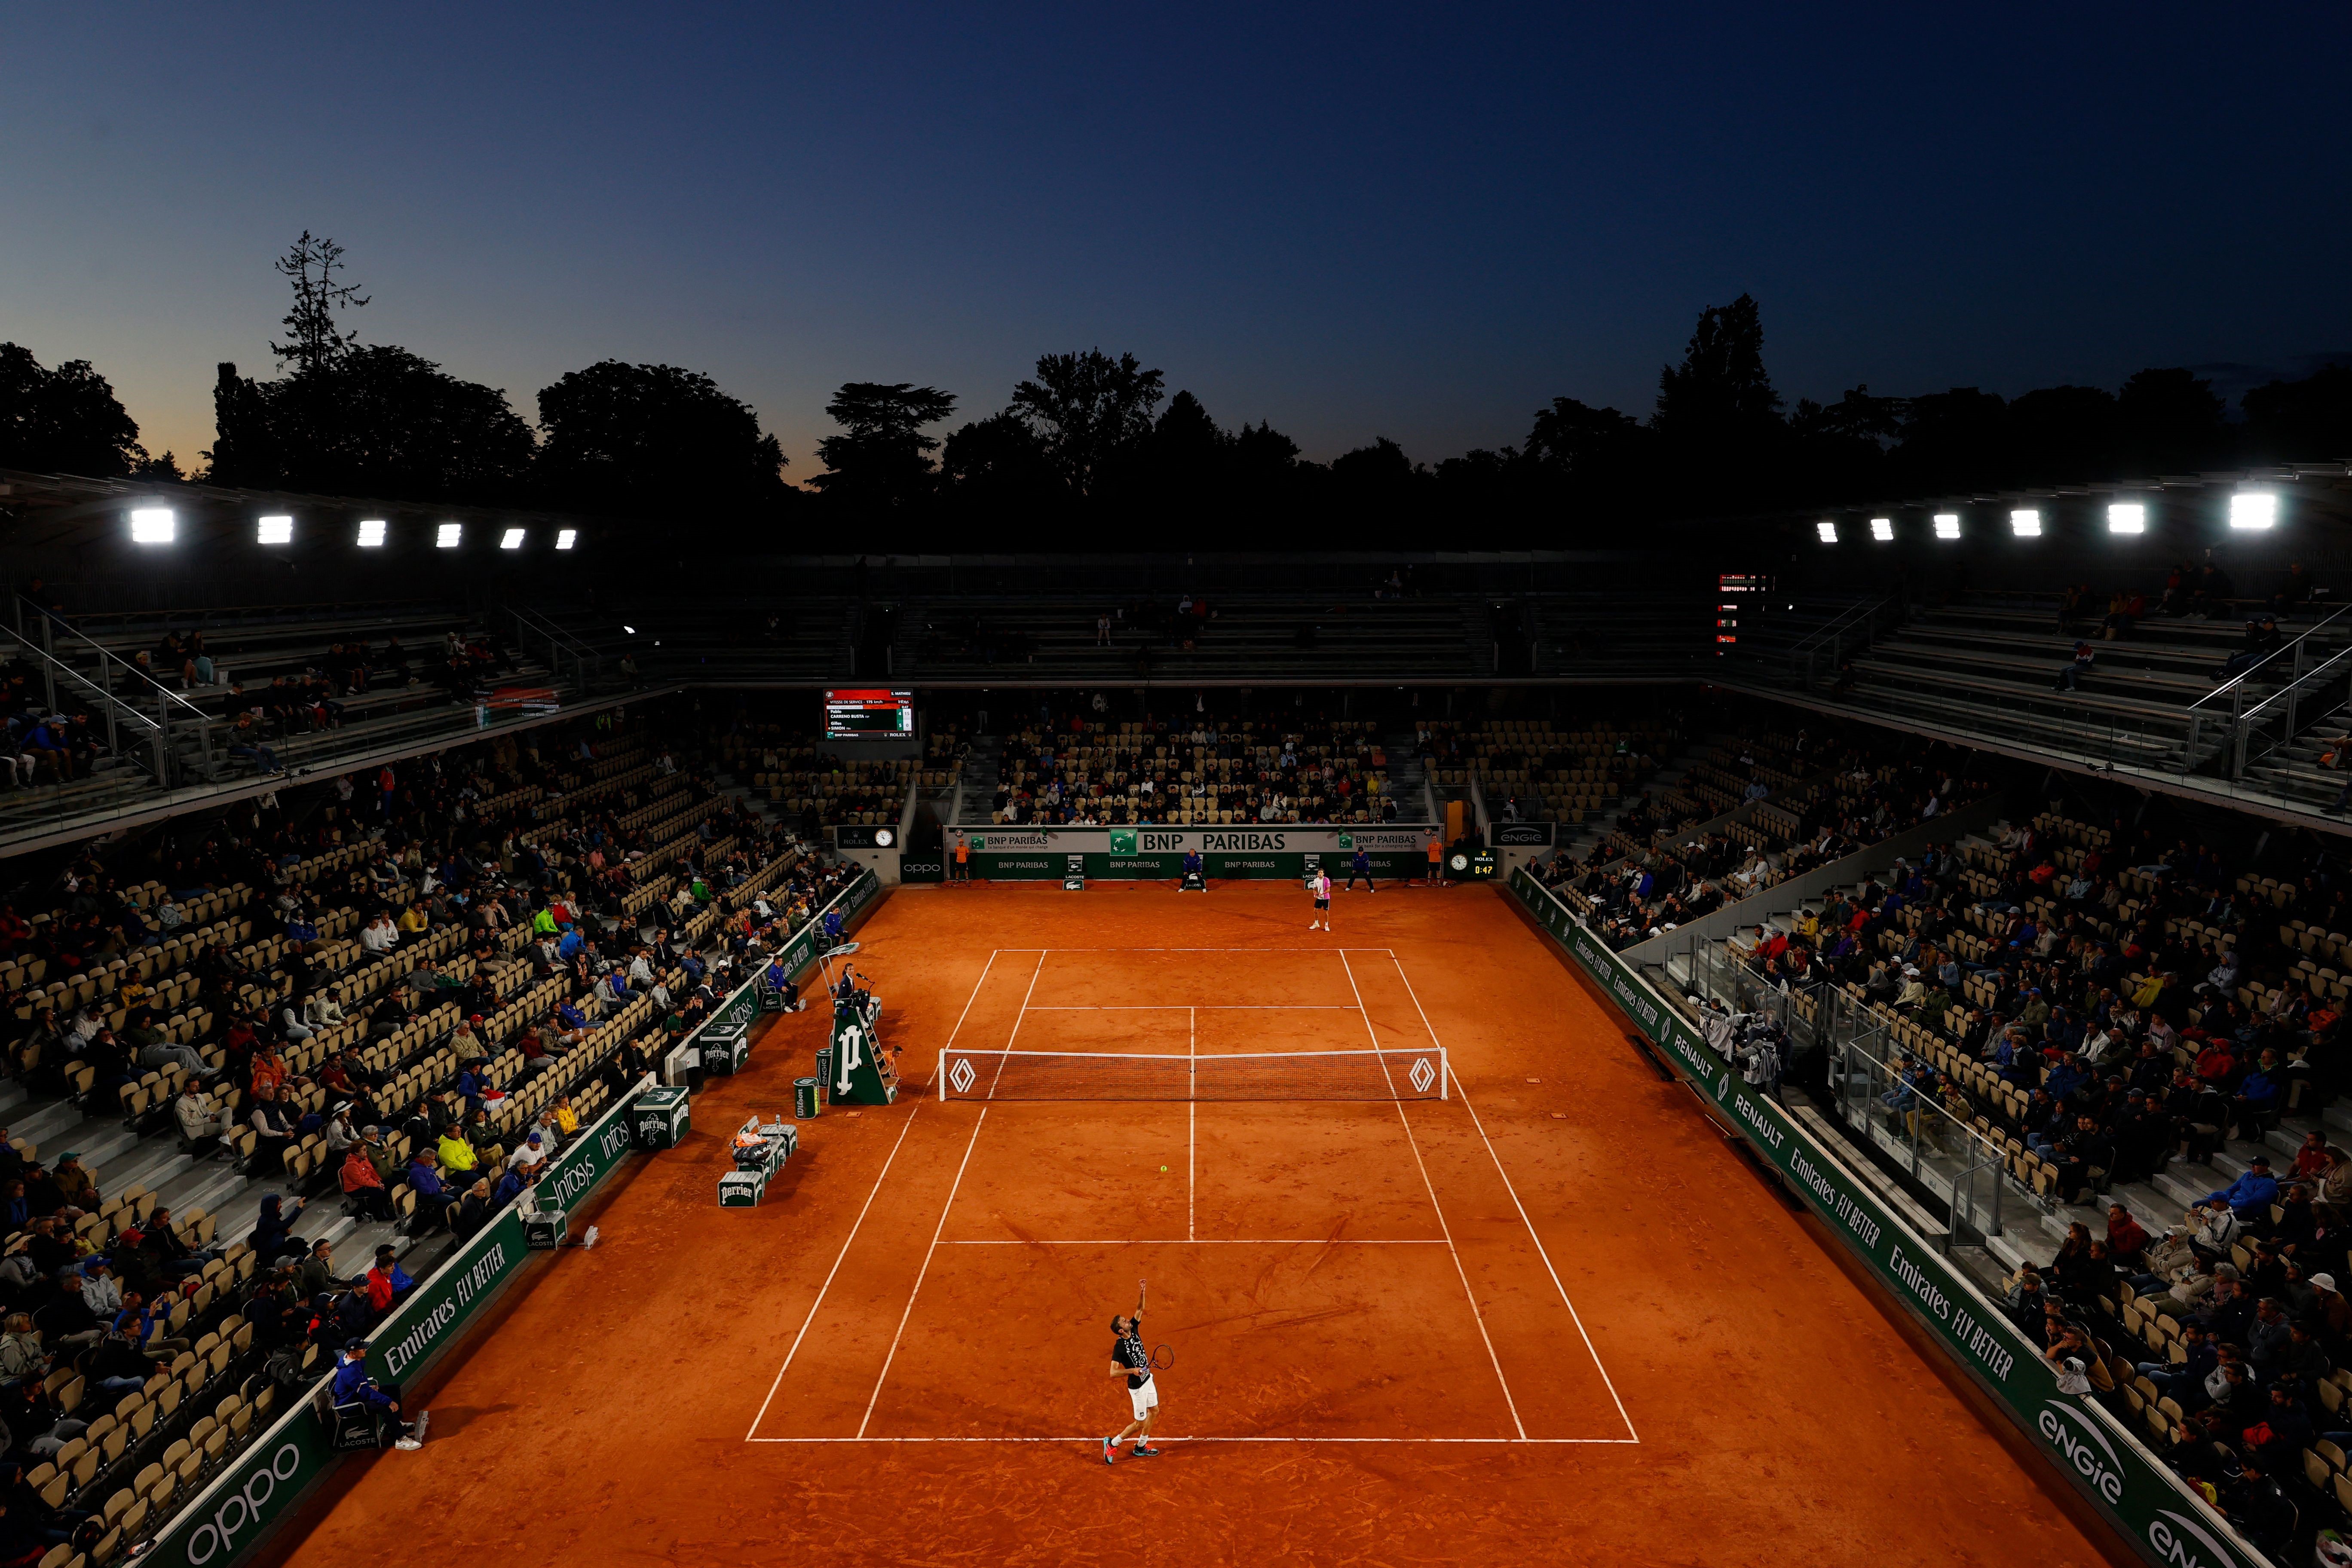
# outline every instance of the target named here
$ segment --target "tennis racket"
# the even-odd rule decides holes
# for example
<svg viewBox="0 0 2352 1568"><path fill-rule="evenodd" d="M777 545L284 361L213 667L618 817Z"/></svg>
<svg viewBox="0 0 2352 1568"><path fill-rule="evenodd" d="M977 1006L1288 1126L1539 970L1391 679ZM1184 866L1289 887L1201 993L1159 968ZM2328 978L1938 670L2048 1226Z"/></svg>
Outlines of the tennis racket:
<svg viewBox="0 0 2352 1568"><path fill-rule="evenodd" d="M1172 1348L1167 1344L1163 1343L1155 1347L1150 1355L1150 1364L1154 1369L1164 1370L1173 1366Z"/></svg>

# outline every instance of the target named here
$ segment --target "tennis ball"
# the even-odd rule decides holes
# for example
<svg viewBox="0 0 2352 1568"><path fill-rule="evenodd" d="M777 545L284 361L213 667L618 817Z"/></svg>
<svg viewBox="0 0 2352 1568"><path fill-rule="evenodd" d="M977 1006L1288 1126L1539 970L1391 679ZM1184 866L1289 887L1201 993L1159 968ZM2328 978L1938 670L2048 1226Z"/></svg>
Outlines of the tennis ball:
<svg viewBox="0 0 2352 1568"><path fill-rule="evenodd" d="M1164 1173L1170 1169L1165 1163L1159 1168Z"/></svg>

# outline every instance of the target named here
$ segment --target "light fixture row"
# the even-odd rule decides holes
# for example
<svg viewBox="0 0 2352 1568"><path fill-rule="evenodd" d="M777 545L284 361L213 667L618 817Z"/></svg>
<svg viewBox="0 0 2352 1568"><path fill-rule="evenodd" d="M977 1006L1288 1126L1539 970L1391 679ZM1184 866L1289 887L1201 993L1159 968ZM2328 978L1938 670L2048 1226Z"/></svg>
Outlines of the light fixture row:
<svg viewBox="0 0 2352 1568"><path fill-rule="evenodd" d="M175 542L176 514L169 508L138 508L129 513L131 543L142 545L167 545ZM258 517L256 526L256 542L264 546L291 544L295 521L290 515L275 514ZM388 541L388 524L383 519L370 519L358 521L354 544L362 549L382 548ZM436 525L435 540L436 548L453 549L462 546L465 525L453 521ZM520 551L527 541L528 530L510 526L500 532L498 548L506 551ZM578 530L567 528L557 531L553 548L569 552L577 544Z"/></svg>
<svg viewBox="0 0 2352 1568"><path fill-rule="evenodd" d="M2231 494L2228 513L2229 527L2241 531L2261 531L2273 528L2278 517L2278 496L2270 491L2242 491ZM2148 509L2144 502L2116 501L2105 508L2108 531L2111 534L2135 535L2146 532ZM2013 537L2039 538L2042 531L2042 515L2038 508L2013 508L2008 517ZM1933 533L1937 540L1953 541L1962 537L1962 517L1957 512L1941 512L1933 515ZM1869 520L1870 537L1876 542L1891 542L1895 536L1892 518L1877 516ZM1823 519L1815 525L1820 542L1834 545L1840 539L1837 522Z"/></svg>

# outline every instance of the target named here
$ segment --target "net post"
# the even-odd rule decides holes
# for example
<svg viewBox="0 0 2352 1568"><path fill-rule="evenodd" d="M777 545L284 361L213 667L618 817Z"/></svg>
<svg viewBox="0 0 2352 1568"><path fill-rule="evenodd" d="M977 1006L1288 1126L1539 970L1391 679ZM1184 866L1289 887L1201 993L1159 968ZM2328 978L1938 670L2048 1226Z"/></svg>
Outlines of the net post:
<svg viewBox="0 0 2352 1568"><path fill-rule="evenodd" d="M1440 1064L1439 1072L1440 1100L1450 1100L1450 1066L1445 1048L1441 1045L1437 1047Z"/></svg>

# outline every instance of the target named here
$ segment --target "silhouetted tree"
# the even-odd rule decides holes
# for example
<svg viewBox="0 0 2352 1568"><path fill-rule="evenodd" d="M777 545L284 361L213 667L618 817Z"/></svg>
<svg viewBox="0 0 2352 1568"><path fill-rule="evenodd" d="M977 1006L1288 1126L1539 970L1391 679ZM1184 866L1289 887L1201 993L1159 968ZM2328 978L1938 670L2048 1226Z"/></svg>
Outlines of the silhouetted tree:
<svg viewBox="0 0 2352 1568"><path fill-rule="evenodd" d="M276 489L280 483L284 465L272 426L268 397L255 380L238 375L235 363L218 363L215 388L215 436L212 447L199 454L208 461L202 477L209 483L237 488Z"/></svg>
<svg viewBox="0 0 2352 1568"><path fill-rule="evenodd" d="M940 468L960 510L977 514L991 514L1002 510L1019 509L1031 512L1056 510L1069 496L1044 445L1026 421L1011 408L961 427L946 437Z"/></svg>
<svg viewBox="0 0 2352 1568"><path fill-rule="evenodd" d="M44 368L31 352L16 343L0 343L0 467L98 477L131 474L148 456L137 441L139 430L105 378L87 361L67 361L51 370Z"/></svg>
<svg viewBox="0 0 2352 1568"><path fill-rule="evenodd" d="M538 459L538 489L551 506L650 518L702 513L719 521L768 520L785 503L786 489L780 473L787 461L775 437L762 433L753 409L720 390L709 376L677 367L605 361L564 375L537 395L543 444Z"/></svg>
<svg viewBox="0 0 2352 1568"><path fill-rule="evenodd" d="M1379 436L1370 446L1351 449L1334 459L1329 468L1329 496L1352 528L1384 527L1391 531L1425 508L1434 493L1434 480L1427 468L1414 465L1395 440Z"/></svg>
<svg viewBox="0 0 2352 1568"><path fill-rule="evenodd" d="M2011 469L2003 481L2013 484L2053 484L2092 478L2112 478L2116 460L2117 398L2102 388L2063 384L2028 392L2008 404Z"/></svg>
<svg viewBox="0 0 2352 1568"><path fill-rule="evenodd" d="M334 276L343 269L343 247L330 238L314 238L307 229L274 266L289 281L297 299L283 321L288 341L269 344L274 355L298 371L323 369L354 347L358 334L341 331L336 316L337 310L364 308L371 300L353 285L338 283Z"/></svg>
<svg viewBox="0 0 2352 1568"><path fill-rule="evenodd" d="M1126 448L1152 429L1152 413L1164 395L1162 372L1144 369L1130 353L1114 359L1095 349L1087 352L1044 355L1036 362L1035 379L1020 382L1013 392L1010 408L1030 426L1065 482L1077 497L1092 495L1099 474Z"/></svg>
<svg viewBox="0 0 2352 1568"><path fill-rule="evenodd" d="M450 376L438 365L397 346L351 347L316 368L299 370L271 387L285 467L283 485L298 490L431 500L512 501L524 494L536 446L530 426L512 410L503 391Z"/></svg>
<svg viewBox="0 0 2352 1568"><path fill-rule="evenodd" d="M1744 293L1729 304L1704 310L1689 340L1682 364L1662 369L1659 393L1650 424L1663 442L1669 477L1701 508L1719 507L1735 497L1757 498L1777 474L1785 428L1779 413L1782 399L1773 388L1764 364L1760 311L1753 298Z"/></svg>
<svg viewBox="0 0 2352 1568"><path fill-rule="evenodd" d="M2226 461L2231 448L2224 400L2213 392L2210 381L2197 377L2186 368L2152 368L2140 371L2126 381L2116 396L2123 459L2138 473L2194 471Z"/></svg>
<svg viewBox="0 0 2352 1568"><path fill-rule="evenodd" d="M2352 451L2352 366L2333 363L2301 381L2275 380L2245 393L2241 405L2248 419L2246 448L2254 460L2273 462L2322 461L2340 458Z"/></svg>
<svg viewBox="0 0 2352 1568"><path fill-rule="evenodd" d="M2005 399L1974 387L1962 387L1908 399L1900 439L1890 458L1889 473L1895 488L1909 493L1961 491L2000 483L2014 465Z"/></svg>
<svg viewBox="0 0 2352 1568"><path fill-rule="evenodd" d="M1845 392L1836 403L1826 405L1801 398L1788 422L1790 436L1789 500L1847 499L1858 493L1870 493L1883 482L1888 446L1899 436L1905 407L1903 399L1871 395L1865 383Z"/></svg>
<svg viewBox="0 0 2352 1568"><path fill-rule="evenodd" d="M902 384L844 383L826 410L844 430L819 442L818 455L829 471L813 477L810 484L836 501L860 509L901 510L929 495L936 479L929 455L941 445L939 439L923 435L922 426L946 419L954 410L956 397L935 388Z"/></svg>

